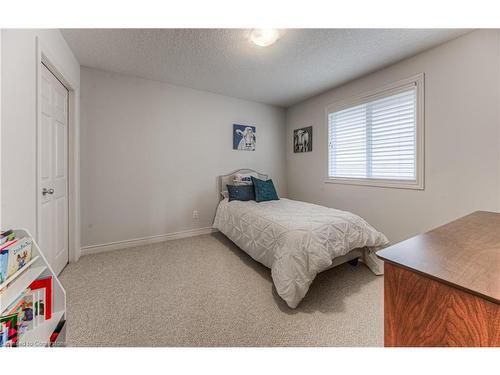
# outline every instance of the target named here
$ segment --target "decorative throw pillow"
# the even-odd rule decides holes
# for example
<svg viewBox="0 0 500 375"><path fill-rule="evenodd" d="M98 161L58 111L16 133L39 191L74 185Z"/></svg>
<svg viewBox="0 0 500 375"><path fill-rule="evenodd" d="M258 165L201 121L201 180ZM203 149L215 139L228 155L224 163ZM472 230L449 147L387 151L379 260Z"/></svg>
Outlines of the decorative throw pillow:
<svg viewBox="0 0 500 375"><path fill-rule="evenodd" d="M228 192L229 198L229 202L234 200L245 201L255 200L254 186L250 185L227 185Z"/></svg>
<svg viewBox="0 0 500 375"><path fill-rule="evenodd" d="M255 191L255 200L258 202L268 201L275 200L280 200L275 189L272 179L269 179L264 181L254 177L252 177L253 186Z"/></svg>
<svg viewBox="0 0 500 375"><path fill-rule="evenodd" d="M234 177L233 184L236 185L251 185L252 183L251 177L258 177L257 173L251 172L249 173L241 174L239 173L235 174Z"/></svg>

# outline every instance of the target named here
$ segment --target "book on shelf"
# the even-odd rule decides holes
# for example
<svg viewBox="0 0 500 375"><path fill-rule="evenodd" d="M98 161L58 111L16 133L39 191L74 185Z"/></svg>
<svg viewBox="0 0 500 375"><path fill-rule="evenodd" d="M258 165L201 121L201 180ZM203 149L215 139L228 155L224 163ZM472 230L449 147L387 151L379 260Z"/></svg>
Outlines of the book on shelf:
<svg viewBox="0 0 500 375"><path fill-rule="evenodd" d="M2 330L1 335L1 346L16 346L18 337L17 335L18 333L17 325L18 327L18 318L17 314L10 314L12 315L0 316L0 329Z"/></svg>
<svg viewBox="0 0 500 375"><path fill-rule="evenodd" d="M33 328L34 314L34 296L31 290L27 289L6 309L7 313L3 315L9 315L16 314L18 318L17 321L17 327L18 335L21 335Z"/></svg>
<svg viewBox="0 0 500 375"><path fill-rule="evenodd" d="M8 258L8 251L7 249L5 249L0 250L0 284L4 282L7 278Z"/></svg>
<svg viewBox="0 0 500 375"><path fill-rule="evenodd" d="M18 339L23 336L26 332L37 328L47 320L51 319L52 315L52 276L46 276L38 279L32 282L29 287L22 292L14 302L3 311L0 317L0 322L2 323L0 339L0 346L15 346Z"/></svg>
<svg viewBox="0 0 500 375"><path fill-rule="evenodd" d="M14 239L6 242L2 245L0 247L0 282L2 283L6 281L9 276L8 272L9 258L9 250L10 246L14 245L17 241L18 240Z"/></svg>
<svg viewBox="0 0 500 375"><path fill-rule="evenodd" d="M1 232L0 235L0 245L2 245L6 242L13 240L15 237L15 232L14 234L13 230L6 230L8 231Z"/></svg>
<svg viewBox="0 0 500 375"><path fill-rule="evenodd" d="M8 240L3 243L0 247L0 250L8 249L8 248L16 242L17 242L17 239L13 238L13 239Z"/></svg>
<svg viewBox="0 0 500 375"><path fill-rule="evenodd" d="M57 340L64 326L66 321L65 320L61 320L56 327L49 339L50 345L51 346L55 346L57 342Z"/></svg>
<svg viewBox="0 0 500 375"><path fill-rule="evenodd" d="M11 229L8 230L4 231L1 231L0 234L0 238L6 237L11 234L15 232Z"/></svg>
<svg viewBox="0 0 500 375"><path fill-rule="evenodd" d="M4 283L9 277L21 269L31 260L33 240L29 237L17 238L14 231L10 230L0 234L0 238L3 243L0 246L0 284Z"/></svg>
<svg viewBox="0 0 500 375"><path fill-rule="evenodd" d="M31 238L24 237L8 247L8 266L7 277L12 275L23 267L31 260L32 244L33 242Z"/></svg>
<svg viewBox="0 0 500 375"><path fill-rule="evenodd" d="M7 325L3 322L1 323L0 324L0 347L6 346L3 344L6 343L8 340L8 329Z"/></svg>

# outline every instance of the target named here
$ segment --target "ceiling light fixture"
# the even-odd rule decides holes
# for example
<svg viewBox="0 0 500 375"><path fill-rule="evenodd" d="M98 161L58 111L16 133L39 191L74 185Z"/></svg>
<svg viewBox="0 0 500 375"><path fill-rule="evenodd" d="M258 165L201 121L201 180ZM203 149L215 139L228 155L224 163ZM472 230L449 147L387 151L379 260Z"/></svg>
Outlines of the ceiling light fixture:
<svg viewBox="0 0 500 375"><path fill-rule="evenodd" d="M280 36L280 33L278 29L268 28L261 29L252 29L250 35L250 41L259 46L264 47L270 46L278 40Z"/></svg>

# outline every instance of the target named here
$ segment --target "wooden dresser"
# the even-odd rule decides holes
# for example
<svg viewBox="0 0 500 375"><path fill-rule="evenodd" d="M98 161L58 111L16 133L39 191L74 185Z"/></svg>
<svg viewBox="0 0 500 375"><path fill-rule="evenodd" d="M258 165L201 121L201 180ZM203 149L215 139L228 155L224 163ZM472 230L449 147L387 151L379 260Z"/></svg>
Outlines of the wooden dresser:
<svg viewBox="0 0 500 375"><path fill-rule="evenodd" d="M385 261L384 292L384 339L386 347L428 346L500 346L500 214L488 212L478 211L455 221L382 250L376 254Z"/></svg>

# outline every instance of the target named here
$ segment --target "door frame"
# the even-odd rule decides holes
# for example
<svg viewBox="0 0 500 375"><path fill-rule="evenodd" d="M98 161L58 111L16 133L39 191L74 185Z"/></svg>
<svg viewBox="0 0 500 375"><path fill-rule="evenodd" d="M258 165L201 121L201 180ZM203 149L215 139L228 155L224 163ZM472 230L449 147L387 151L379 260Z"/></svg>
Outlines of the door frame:
<svg viewBox="0 0 500 375"><path fill-rule="evenodd" d="M46 47L37 36L36 41L36 106L36 171L35 175L36 197L36 231L35 238L37 241L40 237L41 223L41 206L39 176L41 168L40 148L41 106L41 94L42 62L51 72L68 90L68 137L67 142L68 158L67 162L68 168L68 189L67 193L68 205L68 258L69 262L76 262L80 256L80 192L79 179L80 175L79 144L80 135L79 128L79 108L80 88L77 82L72 82L69 75L66 74L57 60L47 47Z"/></svg>

